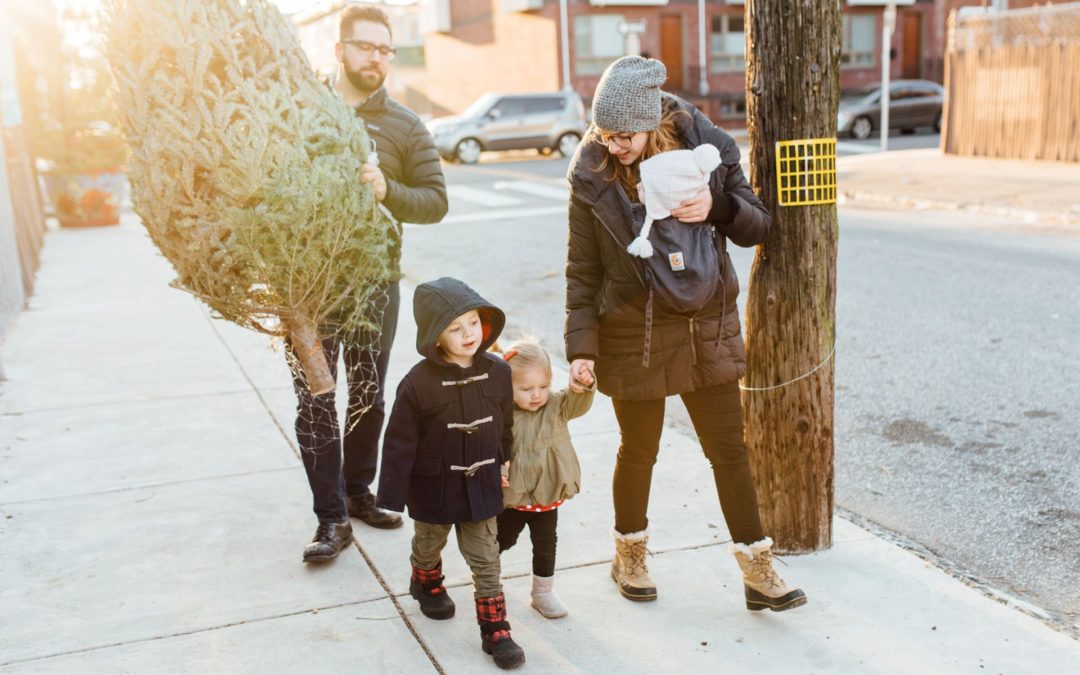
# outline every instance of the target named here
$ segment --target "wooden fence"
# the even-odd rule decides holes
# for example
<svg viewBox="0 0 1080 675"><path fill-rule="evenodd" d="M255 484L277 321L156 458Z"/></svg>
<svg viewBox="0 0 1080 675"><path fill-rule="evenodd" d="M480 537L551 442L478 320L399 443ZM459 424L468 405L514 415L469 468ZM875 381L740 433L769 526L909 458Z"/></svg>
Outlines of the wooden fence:
<svg viewBox="0 0 1080 675"><path fill-rule="evenodd" d="M15 234L24 297L29 297L33 289L35 275L40 263L40 253L44 243L45 221L37 179L25 141L19 127L4 129L4 145L7 173L14 216Z"/></svg>
<svg viewBox="0 0 1080 675"><path fill-rule="evenodd" d="M945 82L947 96L941 143L946 153L961 155L1080 162L1080 2L1062 6L1047 6L958 20L954 14L950 19Z"/></svg>

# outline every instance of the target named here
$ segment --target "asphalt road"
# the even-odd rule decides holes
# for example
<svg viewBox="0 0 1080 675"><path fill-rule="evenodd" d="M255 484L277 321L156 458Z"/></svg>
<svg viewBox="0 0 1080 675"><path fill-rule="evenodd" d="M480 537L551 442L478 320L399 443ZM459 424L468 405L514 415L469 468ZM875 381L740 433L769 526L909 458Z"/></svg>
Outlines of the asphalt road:
<svg viewBox="0 0 1080 675"><path fill-rule="evenodd" d="M1075 293L1080 286L1080 237L1013 227L1011 223L953 213L845 209L841 209L838 268L836 379L836 497L840 507L900 535L955 572L1041 608L1076 635L1080 605L1080 417L1080 318ZM507 311L509 338L525 330L540 337L553 353L561 355L566 227L564 182L566 160L519 155L488 158L476 167L446 166L451 192L451 212L444 225L407 227L403 265L412 284L446 274L462 278ZM740 279L746 280L754 251L732 248ZM685 409L674 398L668 405L670 422L689 429Z"/></svg>

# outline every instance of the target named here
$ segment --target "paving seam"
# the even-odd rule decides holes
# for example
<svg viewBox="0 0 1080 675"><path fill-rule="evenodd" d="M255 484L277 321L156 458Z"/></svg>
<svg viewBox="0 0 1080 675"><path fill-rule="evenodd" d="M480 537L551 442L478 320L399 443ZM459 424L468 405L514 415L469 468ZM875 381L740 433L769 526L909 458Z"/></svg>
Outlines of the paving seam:
<svg viewBox="0 0 1080 675"><path fill-rule="evenodd" d="M269 404L263 396L261 391L247 372L236 355L218 330L214 320L203 306L199 306L212 331L235 364L242 375L258 398L271 420L298 460L302 460L299 449L294 441L282 426L280 422L274 414Z"/></svg>
<svg viewBox="0 0 1080 675"><path fill-rule="evenodd" d="M730 544L732 540L727 540L720 542L712 542L704 544L696 544L659 550L649 550L648 554L652 557L673 553L698 550ZM580 569L597 566L611 564L611 559L597 560L556 567L556 572ZM502 575L501 579L508 580L531 577L532 572L524 572L514 574ZM446 588L466 588L472 586L472 581L453 584L446 584ZM392 597L402 597L409 596L408 591L396 594L391 593Z"/></svg>
<svg viewBox="0 0 1080 675"><path fill-rule="evenodd" d="M405 626L413 636L439 675L445 675L445 671L414 626L372 559L354 535L353 540L354 544L364 559L370 570L397 611ZM204 307L203 312L212 330L253 390L276 427L291 449L298 460L302 460L298 446L284 429L260 391L248 374L231 348L217 329Z"/></svg>
<svg viewBox="0 0 1080 675"><path fill-rule="evenodd" d="M8 661L0 663L0 667L6 667L61 657L150 642L188 636L245 625L258 623L324 611L379 602L387 598L380 597L370 599L347 602L283 613L200 628L163 635L134 639L126 641L94 646ZM370 621L389 621L397 617L391 616L374 619L366 619Z"/></svg>
<svg viewBox="0 0 1080 675"><path fill-rule="evenodd" d="M355 545L378 582L397 611L401 619L429 660L439 675L445 675L445 671L430 648L423 639L399 601L398 596L394 594L389 585L369 555L354 534L352 538Z"/></svg>
<svg viewBox="0 0 1080 675"><path fill-rule="evenodd" d="M0 507L55 501L112 494L180 485L199 482L220 480L275 472L294 471L302 467L290 466L255 470L230 474L207 476L168 482L146 484L92 492L67 494L55 496L5 502L0 502Z"/></svg>
<svg viewBox="0 0 1080 675"><path fill-rule="evenodd" d="M228 390L145 398L106 401L83 404L42 408L34 408L23 410L10 410L0 411L0 417L19 417L25 415L85 409L110 406L176 401L214 396L233 396L250 393L242 388L241 390ZM280 389L286 389L283 385Z"/></svg>

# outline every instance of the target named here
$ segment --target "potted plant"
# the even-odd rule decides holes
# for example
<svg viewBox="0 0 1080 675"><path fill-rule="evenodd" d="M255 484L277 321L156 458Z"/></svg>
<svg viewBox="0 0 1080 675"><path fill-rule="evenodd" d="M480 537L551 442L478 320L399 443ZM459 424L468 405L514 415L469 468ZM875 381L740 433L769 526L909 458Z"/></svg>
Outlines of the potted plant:
<svg viewBox="0 0 1080 675"><path fill-rule="evenodd" d="M54 151L43 150L39 154L39 171L43 177L56 216L62 227L88 227L118 224L127 181L125 167L127 147L123 139L113 131L88 129L64 129L49 134L55 138L44 146Z"/></svg>
<svg viewBox="0 0 1080 675"><path fill-rule="evenodd" d="M16 31L16 56L24 76L27 138L55 215L63 227L117 225L127 183L125 171L127 145L117 130L118 117L109 91L112 83L98 34L98 17L92 7L75 2L26 5L14 15L25 30Z"/></svg>

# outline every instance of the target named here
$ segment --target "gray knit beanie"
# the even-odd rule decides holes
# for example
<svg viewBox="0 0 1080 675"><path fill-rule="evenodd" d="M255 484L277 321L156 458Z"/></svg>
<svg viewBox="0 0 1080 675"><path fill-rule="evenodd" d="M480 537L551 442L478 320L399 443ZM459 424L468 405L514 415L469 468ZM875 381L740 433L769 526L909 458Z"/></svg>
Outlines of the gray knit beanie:
<svg viewBox="0 0 1080 675"><path fill-rule="evenodd" d="M662 112L660 88L666 79L666 68L662 62L637 56L624 56L610 64L599 80L592 103L593 123L601 129L614 132L654 131L660 124Z"/></svg>

